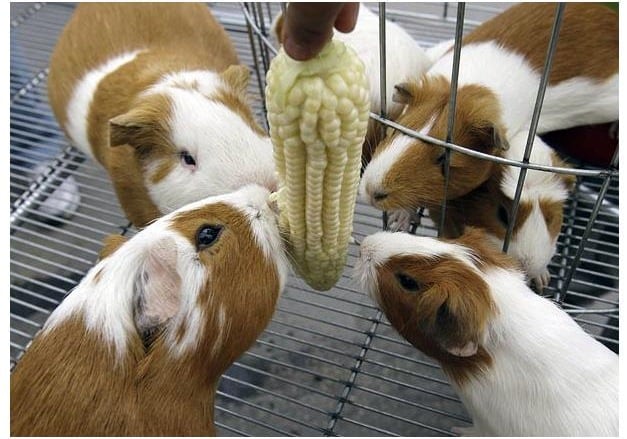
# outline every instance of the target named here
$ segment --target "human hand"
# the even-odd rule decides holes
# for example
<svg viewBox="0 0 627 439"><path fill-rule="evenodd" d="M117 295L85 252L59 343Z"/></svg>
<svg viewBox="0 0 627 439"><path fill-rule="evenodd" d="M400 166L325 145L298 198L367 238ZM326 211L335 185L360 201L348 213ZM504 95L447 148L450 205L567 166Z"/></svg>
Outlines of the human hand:
<svg viewBox="0 0 627 439"><path fill-rule="evenodd" d="M355 26L359 10L359 3L306 3L294 2L289 4L285 16L283 31L283 46L286 53L295 60L303 61L315 57L332 37L334 28L343 33L351 32Z"/></svg>

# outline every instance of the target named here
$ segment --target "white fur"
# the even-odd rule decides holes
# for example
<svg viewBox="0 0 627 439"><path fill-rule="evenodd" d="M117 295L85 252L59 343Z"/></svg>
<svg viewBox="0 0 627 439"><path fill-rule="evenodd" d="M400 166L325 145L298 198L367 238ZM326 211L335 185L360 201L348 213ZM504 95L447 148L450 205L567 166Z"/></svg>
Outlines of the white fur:
<svg viewBox="0 0 627 439"><path fill-rule="evenodd" d="M272 209L268 201L268 197L270 193L266 188L255 185L250 185L237 192L232 194L228 194L224 196L231 204L239 209L248 219L257 244L262 250L266 258L272 261L277 268L278 275L279 279L280 291L282 291L287 279L289 268L289 263L283 247L282 240L279 231L276 213ZM214 197L214 199L221 199L221 197Z"/></svg>
<svg viewBox="0 0 627 439"><path fill-rule="evenodd" d="M400 109L400 105L392 101L394 86L411 78L420 77L433 63L426 53L412 37L399 25L386 19L386 107L387 113ZM361 3L358 18L354 31L347 33L335 32L334 37L342 41L354 49L364 64L366 73L370 84L371 111L379 113L381 108L379 29L379 16Z"/></svg>
<svg viewBox="0 0 627 439"><path fill-rule="evenodd" d="M533 170L528 170L526 176L521 195L521 201L531 205L531 211L525 221L512 237L508 253L515 258L520 261L529 279L535 281L541 289L546 286L548 273L547 267L553 257L558 236L551 236L539 203L541 199L564 203L568 197L568 190L563 180L555 173ZM521 168L511 166L507 166L504 170L500 188L504 195L513 201ZM530 162L545 165L554 165L552 150L536 135L531 153ZM520 132L511 139L512 149L523 150L528 136L527 132ZM489 237L500 250L504 241L489 233ZM523 159L522 155L516 159Z"/></svg>
<svg viewBox="0 0 627 439"><path fill-rule="evenodd" d="M194 261L195 250L188 241L168 228L170 216L161 219L139 233L130 241L121 247L111 256L106 258L91 269L80 283L55 310L45 324L44 331L49 331L71 317L83 311L86 327L100 334L112 345L120 358L125 352L129 334L136 332L133 313L135 302L136 283L140 275L147 254L159 238L168 238L175 242L178 255L178 267L182 282L181 289L185 292L181 305L185 315L195 314L190 308L204 283L205 269ZM199 320L198 316L192 316L192 324L197 325ZM101 272L99 281L95 282L95 274ZM190 300L185 299L185 295L191 296Z"/></svg>
<svg viewBox="0 0 627 439"><path fill-rule="evenodd" d="M618 73L604 81L600 81L579 77L565 81L547 88L537 133L541 133L583 125L606 123L619 120L618 107L619 92L618 83Z"/></svg>
<svg viewBox="0 0 627 439"><path fill-rule="evenodd" d="M369 203L374 205L374 199L372 197L374 193L382 190L382 182L391 166L398 161L399 158L405 154L415 141L415 139L409 136L402 134L398 134L392 141L388 147L380 152L370 163L365 169L360 182L358 191L359 197L363 202Z"/></svg>
<svg viewBox="0 0 627 439"><path fill-rule="evenodd" d="M508 251L508 253L519 261L522 265L530 280L536 280L544 275L551 260L555 252L555 248L557 240L557 236L551 236L548 229L538 202L534 200L531 212L526 220L519 229L511 241ZM503 242L499 240L499 249L502 248Z"/></svg>
<svg viewBox="0 0 627 439"><path fill-rule="evenodd" d="M405 233L384 231L372 234L363 239L360 248L360 258L376 267L383 265L393 256L411 255L415 255L428 258L445 257L451 256L462 261L470 270L476 270L474 262L476 258L471 250L460 245L445 242L425 237L419 237Z"/></svg>
<svg viewBox="0 0 627 439"><path fill-rule="evenodd" d="M565 201L568 197L568 190L560 176L554 173L529 169L526 174L521 200L526 201L532 201L542 198L555 201ZM529 159L530 163L541 165L555 166L554 159L554 152L540 137L536 136L533 141L533 145ZM513 166L505 166L503 177L501 183L501 189L505 195L511 199L514 199L517 184L521 168ZM512 137L510 141L510 149L520 152L520 155L512 158L516 160L522 160L525 147L528 135L527 131L521 131Z"/></svg>
<svg viewBox="0 0 627 439"><path fill-rule="evenodd" d="M224 202L238 209L249 223L260 247L278 269L281 290L287 278L288 264L282 248L275 216L267 205L268 190L258 186L248 186L233 193L205 199L188 205L159 219L140 232L111 255L92 268L81 282L56 309L45 324L44 331L49 331L71 317L84 313L86 326L100 334L112 345L119 357L125 353L129 335L136 331L133 314L137 279L141 277L141 271L148 252L161 239L173 240L176 246L176 269L181 279L181 298L179 310L168 324L169 331L166 336L173 354L180 355L194 348L203 332L205 316L197 304L197 298L211 274L199 261L195 246L171 227L174 216L183 211L194 210L208 204ZM178 343L175 336L178 327L183 327L185 335ZM227 325L225 316L218 315L223 327ZM100 279L96 282L96 273L100 273Z"/></svg>
<svg viewBox="0 0 627 439"><path fill-rule="evenodd" d="M258 134L236 113L223 104L211 99L224 85L218 75L211 72L198 71L173 73L149 90L150 93L161 93L168 96L172 103L171 117L169 121L171 140L180 152L186 149L196 160L196 170L183 165L180 160L167 176L157 183L151 183L152 168L145 175L145 183L151 197L162 212L169 212L185 204L209 196L231 192L249 183L256 183L272 187L276 185L276 178L272 153L272 146L269 138ZM176 84L194 82L199 85L195 88L182 88ZM153 168L157 167L160 163L154 163Z"/></svg>
<svg viewBox="0 0 627 439"><path fill-rule="evenodd" d="M370 163L365 169L361 179L358 191L359 198L364 202L375 205L374 198L371 198L375 192L381 191L382 184L383 180L391 167L405 154L416 141L414 138L401 133L398 133L392 140L389 146L380 152ZM435 115L419 131L420 134L427 135L435 122Z"/></svg>
<svg viewBox="0 0 627 439"><path fill-rule="evenodd" d="M461 387L457 387L460 397L474 420L474 430L479 435L520 436L618 436L618 356L583 331L570 317L551 302L538 296L526 286L520 278L505 270L492 268L484 276L497 309L496 317L489 324L488 337L484 347L494 360L487 374L473 378Z"/></svg>
<svg viewBox="0 0 627 439"><path fill-rule="evenodd" d="M224 340L230 330L230 322L227 318L225 307L222 303L218 306L217 323L217 332L212 350L212 355L216 355L223 346Z"/></svg>
<svg viewBox="0 0 627 439"><path fill-rule="evenodd" d="M451 381L474 421L472 429L463 432L474 435L521 436L616 436L618 432L618 357L582 330L570 317L551 302L538 296L526 286L520 271L489 267L480 274L488 286L496 311L483 337L482 346L494 360L485 373L477 374L460 386ZM467 266L472 262L465 247L431 238L418 237L405 234L380 232L364 239L360 258L356 267L365 288L377 295L376 266L393 256L414 255L425 257L439 256L458 259Z"/></svg>
<svg viewBox="0 0 627 439"><path fill-rule="evenodd" d="M67 132L73 143L77 147L92 158L94 157L88 138L88 120L89 110L95 93L101 81L109 74L126 64L134 60L141 50L136 50L118 55L110 59L103 64L87 72L83 78L77 83L73 91L66 110L67 120Z"/></svg>
<svg viewBox="0 0 627 439"><path fill-rule="evenodd" d="M540 82L541 72L534 71L525 59L520 55L509 51L492 41L462 46L458 81L460 87L469 84L477 84L485 86L494 92L498 98L502 108L502 118L507 130L507 138L527 127L531 119ZM568 128L577 125L593 123L610 122L618 119L618 79L616 75L601 84L589 78L575 78L547 87L537 133L543 133L551 130ZM450 79L452 70L453 55L452 51L443 55L428 71L428 75L442 75Z"/></svg>
<svg viewBox="0 0 627 439"><path fill-rule="evenodd" d="M433 63L439 60L448 50L453 48L455 40L451 39L452 40L445 40L425 50L427 54Z"/></svg>
<svg viewBox="0 0 627 439"><path fill-rule="evenodd" d="M225 85L224 82L218 73L212 71L202 70L184 70L167 74L162 77L160 81L148 88L144 93L148 95L153 94L167 94L173 88L187 88L192 89L208 97L214 95L219 89Z"/></svg>

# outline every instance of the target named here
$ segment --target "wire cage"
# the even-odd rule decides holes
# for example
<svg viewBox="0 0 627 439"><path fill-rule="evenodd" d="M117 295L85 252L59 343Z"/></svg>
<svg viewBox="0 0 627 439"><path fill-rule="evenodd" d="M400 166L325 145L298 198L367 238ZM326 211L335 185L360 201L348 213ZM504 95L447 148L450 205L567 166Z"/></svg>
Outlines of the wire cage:
<svg viewBox="0 0 627 439"><path fill-rule="evenodd" d="M255 345L234 364L221 379L216 402L216 423L219 435L435 436L452 434L452 426L469 426L470 418L437 364L406 343L394 330L374 303L353 282L349 276L357 255L357 246L350 246L347 268L337 285L328 293L315 292L294 275L290 277L272 321ZM94 264L104 236L111 234L133 235L136 231L122 213L107 175L101 167L73 148L62 134L48 106L46 86L48 59L61 29L73 11L74 3L11 3L10 128L10 253L10 360L13 367L54 308ZM618 154L609 168L576 167L568 172L577 176L576 188L566 203L557 251L550 265L551 281L541 294L560 303L585 330L612 349L618 351ZM276 48L268 35L271 21L281 8L279 3L212 3L208 5L231 36L242 61L255 71L250 86L251 103L260 122L265 122L263 99L266 72ZM399 23L425 48L454 37L458 43L462 35L510 5L494 3L468 4L459 3L368 4L364 5L379 13L382 25L385 19ZM358 240L383 228L381 212L358 202L353 232ZM393 123L382 114L371 114L379 122L456 151L467 152L464 147L429 138ZM436 237L437 227L425 217L414 233ZM535 167L524 161L509 163L526 169ZM559 26L562 8L556 8L556 22ZM555 47L556 38L548 51L549 62ZM539 96L543 93L547 75L545 71ZM539 98L535 119L542 104Z"/></svg>

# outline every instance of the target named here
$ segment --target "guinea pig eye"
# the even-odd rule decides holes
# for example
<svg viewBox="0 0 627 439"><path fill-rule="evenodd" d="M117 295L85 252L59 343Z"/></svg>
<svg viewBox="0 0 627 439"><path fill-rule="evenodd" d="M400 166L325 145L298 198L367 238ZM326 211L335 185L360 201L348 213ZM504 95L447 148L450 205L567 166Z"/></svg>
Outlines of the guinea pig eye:
<svg viewBox="0 0 627 439"><path fill-rule="evenodd" d="M436 161L436 164L440 166L442 175L446 174L445 173L445 163L446 153L444 152L439 156L438 157Z"/></svg>
<svg viewBox="0 0 627 439"><path fill-rule="evenodd" d="M395 276L402 288L406 290L411 292L415 292L420 289L420 285L414 278L403 273L396 273Z"/></svg>
<svg viewBox="0 0 627 439"><path fill-rule="evenodd" d="M509 215L507 209L502 205L500 205L497 212L498 217L502 224L506 226L506 227L509 226Z"/></svg>
<svg viewBox="0 0 627 439"><path fill-rule="evenodd" d="M207 248L213 245L218 239L221 233L223 227L219 225L204 225L198 229L196 236L196 246L199 251Z"/></svg>
<svg viewBox="0 0 627 439"><path fill-rule="evenodd" d="M181 160L185 165L190 167L194 167L196 166L196 162L193 156L187 151L182 151L180 154Z"/></svg>

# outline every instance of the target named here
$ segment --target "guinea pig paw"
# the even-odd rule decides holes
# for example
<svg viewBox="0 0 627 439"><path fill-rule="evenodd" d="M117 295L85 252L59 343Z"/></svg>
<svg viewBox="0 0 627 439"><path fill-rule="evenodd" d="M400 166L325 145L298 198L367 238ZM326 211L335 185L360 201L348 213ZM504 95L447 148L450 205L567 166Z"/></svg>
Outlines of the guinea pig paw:
<svg viewBox="0 0 627 439"><path fill-rule="evenodd" d="M403 209L388 211L388 229L393 232L404 231L404 232L409 231L411 225L412 213L409 211Z"/></svg>
<svg viewBox="0 0 627 439"><path fill-rule="evenodd" d="M474 426L470 426L472 427L453 427L451 428L451 432L459 436L480 436Z"/></svg>
<svg viewBox="0 0 627 439"><path fill-rule="evenodd" d="M533 279L533 282L538 290L538 292L542 292L544 288L548 286L550 282L550 277L551 279L550 272L546 268L543 273Z"/></svg>

